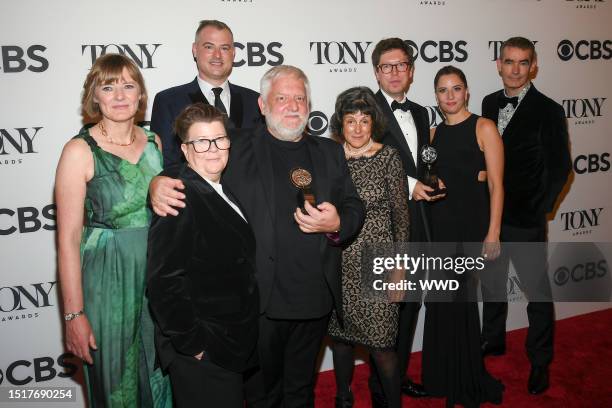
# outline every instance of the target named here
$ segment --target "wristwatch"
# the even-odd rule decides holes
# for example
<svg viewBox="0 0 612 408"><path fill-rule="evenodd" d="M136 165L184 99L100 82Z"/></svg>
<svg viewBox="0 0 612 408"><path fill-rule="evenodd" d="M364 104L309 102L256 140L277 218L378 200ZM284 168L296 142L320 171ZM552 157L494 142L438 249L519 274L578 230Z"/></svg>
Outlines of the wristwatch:
<svg viewBox="0 0 612 408"><path fill-rule="evenodd" d="M85 311L81 310L75 313L65 313L64 316L64 320L66 321L70 321L84 314L84 312Z"/></svg>

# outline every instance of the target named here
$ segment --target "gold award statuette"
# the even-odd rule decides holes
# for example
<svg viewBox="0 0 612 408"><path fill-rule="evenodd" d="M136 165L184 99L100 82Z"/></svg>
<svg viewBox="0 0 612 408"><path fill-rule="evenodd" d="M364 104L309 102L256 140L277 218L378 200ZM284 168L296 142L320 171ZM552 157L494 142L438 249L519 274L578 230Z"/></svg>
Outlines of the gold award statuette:
<svg viewBox="0 0 612 408"><path fill-rule="evenodd" d="M297 198L299 207L302 208L304 201L308 201L311 206L316 206L315 196L311 189L312 179L312 174L307 170L299 167L291 170L290 173L290 179L293 185L299 189Z"/></svg>

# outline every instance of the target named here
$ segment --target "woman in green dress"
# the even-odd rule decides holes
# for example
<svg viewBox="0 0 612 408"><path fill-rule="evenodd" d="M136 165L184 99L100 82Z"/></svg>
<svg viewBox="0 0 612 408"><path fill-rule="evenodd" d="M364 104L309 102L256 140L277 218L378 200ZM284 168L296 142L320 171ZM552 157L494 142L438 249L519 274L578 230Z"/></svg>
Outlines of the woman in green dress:
<svg viewBox="0 0 612 408"><path fill-rule="evenodd" d="M159 138L153 133L134 125L136 115L145 112L147 98L143 78L137 67L129 58L116 54L107 54L96 61L86 78L81 105L87 116L101 119L95 126L84 130L65 145L57 168L55 193L57 207L59 272L64 310L66 348L85 362L85 376L90 407L168 407L172 405L172 398L168 379L155 366L153 327L144 295L147 240L150 216L146 203L149 180L163 168Z"/></svg>

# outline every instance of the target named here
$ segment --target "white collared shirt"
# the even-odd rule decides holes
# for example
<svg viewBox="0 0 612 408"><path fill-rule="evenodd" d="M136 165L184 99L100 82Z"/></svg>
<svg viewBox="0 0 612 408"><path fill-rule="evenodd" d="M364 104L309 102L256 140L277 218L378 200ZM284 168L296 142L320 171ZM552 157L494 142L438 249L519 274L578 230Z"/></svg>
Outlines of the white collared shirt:
<svg viewBox="0 0 612 408"><path fill-rule="evenodd" d="M409 148L416 167L417 163L417 159L418 139L416 126L412 115L409 110L405 112L400 109L396 109L393 113L409 147ZM407 175L409 191L409 196L412 200L412 194L415 186L418 180ZM381 91L390 107L394 99L381 89ZM401 103L407 99L406 95L405 95Z"/></svg>
<svg viewBox="0 0 612 408"><path fill-rule="evenodd" d="M209 83L202 79L198 76L197 78L198 84L202 93L211 105L214 106L215 97L214 93L211 89L219 87L223 89L222 93L220 95L221 100L226 109L228 117L230 116L230 108L231 98L228 79L220 86L215 86Z"/></svg>
<svg viewBox="0 0 612 408"><path fill-rule="evenodd" d="M204 177L203 178L230 206L238 215L246 221L246 219L241 211L237 205L230 200L224 192L220 183L212 181Z"/></svg>

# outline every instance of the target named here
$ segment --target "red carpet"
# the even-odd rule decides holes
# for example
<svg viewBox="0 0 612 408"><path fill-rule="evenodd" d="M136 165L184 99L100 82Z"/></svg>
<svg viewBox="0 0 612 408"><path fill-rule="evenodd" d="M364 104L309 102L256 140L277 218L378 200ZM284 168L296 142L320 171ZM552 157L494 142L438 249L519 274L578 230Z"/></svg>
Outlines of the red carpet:
<svg viewBox="0 0 612 408"><path fill-rule="evenodd" d="M540 396L532 396L527 393L526 388L529 366L524 347L527 329L520 329L508 333L506 355L499 357L488 357L486 361L487 368L493 376L503 381L505 388L503 404L499 406L486 404L482 407L558 407L562 408L571 407L607 408L612 406L612 309L605 310L557 321L555 340L555 357L550 369L551 388ZM334 408L335 387L333 371L326 371L319 375L316 390L316 408ZM370 407L370 399L367 383L369 372L367 365L363 364L356 367L352 386L355 397L355 408L363 408ZM444 399L413 399L404 397L403 406L407 408L433 408L444 407ZM421 353L413 353L408 374L414 380L420 379Z"/></svg>

